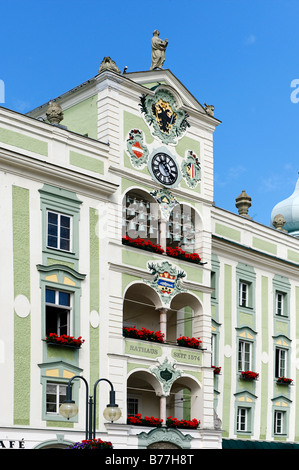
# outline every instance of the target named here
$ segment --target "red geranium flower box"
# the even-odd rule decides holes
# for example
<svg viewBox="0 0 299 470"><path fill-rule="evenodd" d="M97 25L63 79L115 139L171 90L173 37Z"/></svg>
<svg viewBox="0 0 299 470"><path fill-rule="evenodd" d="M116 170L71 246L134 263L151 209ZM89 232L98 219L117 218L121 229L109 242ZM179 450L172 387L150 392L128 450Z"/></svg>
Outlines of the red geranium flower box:
<svg viewBox="0 0 299 470"><path fill-rule="evenodd" d="M153 244L150 240L146 240L139 237L135 239L131 238L127 236L122 238L122 243L126 245L137 247L143 249L147 251L154 252L160 254L164 252L163 248L158 244Z"/></svg>
<svg viewBox="0 0 299 470"><path fill-rule="evenodd" d="M84 341L80 335L77 339L72 336L66 335L61 335L59 336L55 333L50 333L46 338L46 342L49 344L54 345L58 345L69 346L77 348L81 347L81 346L85 341L85 339Z"/></svg>
<svg viewBox="0 0 299 470"><path fill-rule="evenodd" d="M194 348L199 349L202 342L200 339L201 338L193 338L195 337L190 338L185 336L180 336L182 337L177 338L177 341L178 345L186 347Z"/></svg>
<svg viewBox="0 0 299 470"><path fill-rule="evenodd" d="M283 384L290 385L293 381L293 379L287 378L283 376L281 378L280 376L277 380L278 385L279 384Z"/></svg>
<svg viewBox="0 0 299 470"><path fill-rule="evenodd" d="M164 342L164 334L159 331L154 332L145 328L137 329L135 325L134 327L124 327L123 330L123 334L125 337L138 339L140 340L144 340L162 343Z"/></svg>
<svg viewBox="0 0 299 470"><path fill-rule="evenodd" d="M258 378L259 374L251 371L242 371L241 373L241 377L242 379L251 380L256 380Z"/></svg>
<svg viewBox="0 0 299 470"><path fill-rule="evenodd" d="M127 417L127 424L144 426L155 427L161 427L163 420L161 420L152 416L151 417L145 416L143 419L142 416L139 412L137 415Z"/></svg>
<svg viewBox="0 0 299 470"><path fill-rule="evenodd" d="M200 423L200 421L194 418L195 419L189 420L179 420L176 418L171 417L173 416L168 416L167 419L166 423L167 427L174 428L180 428L197 429Z"/></svg>

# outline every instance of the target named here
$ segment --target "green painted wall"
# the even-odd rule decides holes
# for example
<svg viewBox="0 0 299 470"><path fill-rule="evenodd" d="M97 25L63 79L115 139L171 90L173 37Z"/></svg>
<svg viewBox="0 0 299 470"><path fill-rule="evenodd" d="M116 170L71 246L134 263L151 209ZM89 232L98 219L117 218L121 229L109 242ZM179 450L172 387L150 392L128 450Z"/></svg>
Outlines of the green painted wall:
<svg viewBox="0 0 299 470"><path fill-rule="evenodd" d="M104 162L95 158L72 151L70 151L70 164L82 169L84 169L100 174L104 174Z"/></svg>
<svg viewBox="0 0 299 470"><path fill-rule="evenodd" d="M68 130L84 135L86 134L90 137L96 139L98 134L97 127L98 114L97 109L97 94L63 111L64 115L64 119L61 123L62 125L67 126Z"/></svg>
<svg viewBox="0 0 299 470"><path fill-rule="evenodd" d="M44 156L48 156L48 143L25 135L20 133L3 128L0 127L0 141L9 145L33 152Z"/></svg>
<svg viewBox="0 0 299 470"><path fill-rule="evenodd" d="M14 298L20 295L25 296L30 303L30 232L29 209L29 190L16 186L12 186L13 237L13 259L14 281ZM20 317L14 311L14 425L30 425L30 372L31 350L31 316L30 314L25 317Z"/></svg>
<svg viewBox="0 0 299 470"><path fill-rule="evenodd" d="M90 254L90 312L95 311L100 314L99 310L100 296L99 298L100 278L99 251L99 240L97 232L98 222L98 213L96 209L90 208L89 213L89 222ZM99 377L99 366L100 362L99 343L99 327L94 327L90 325L90 384L94 384Z"/></svg>
<svg viewBox="0 0 299 470"><path fill-rule="evenodd" d="M232 266L226 264L224 267L224 346L232 346ZM224 359L223 370L224 368L223 379L223 415L222 419L223 437L228 436L229 432L230 418L230 405L232 393L231 384L232 361L231 357L225 357L224 355L223 361Z"/></svg>

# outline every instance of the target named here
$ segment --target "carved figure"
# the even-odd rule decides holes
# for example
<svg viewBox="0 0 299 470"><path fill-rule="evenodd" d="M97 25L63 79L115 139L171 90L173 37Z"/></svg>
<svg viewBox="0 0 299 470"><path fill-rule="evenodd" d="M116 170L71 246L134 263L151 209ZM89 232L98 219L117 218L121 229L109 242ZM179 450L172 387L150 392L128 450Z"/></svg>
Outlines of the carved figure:
<svg viewBox="0 0 299 470"><path fill-rule="evenodd" d="M164 41L159 38L160 33L157 29L153 32L153 36L151 42L152 54L151 52L152 58L152 62L150 70L152 70L158 68L162 68L163 65L165 61L165 51L167 47L168 43L167 37Z"/></svg>
<svg viewBox="0 0 299 470"><path fill-rule="evenodd" d="M50 101L49 104L46 114L48 121L52 124L59 124L63 119L63 112L61 107L58 103Z"/></svg>
<svg viewBox="0 0 299 470"><path fill-rule="evenodd" d="M120 69L117 66L115 62L110 57L106 56L102 61L99 68L98 73L100 73L104 71L105 70L109 70L118 73L120 73Z"/></svg>

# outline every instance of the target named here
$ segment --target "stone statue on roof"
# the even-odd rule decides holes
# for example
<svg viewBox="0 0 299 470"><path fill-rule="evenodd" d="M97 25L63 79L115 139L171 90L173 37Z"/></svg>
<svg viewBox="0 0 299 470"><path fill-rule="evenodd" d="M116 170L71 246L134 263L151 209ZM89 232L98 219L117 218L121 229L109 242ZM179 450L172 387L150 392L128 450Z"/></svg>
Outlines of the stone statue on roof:
<svg viewBox="0 0 299 470"><path fill-rule="evenodd" d="M151 45L152 53L151 51L152 59L152 63L150 69L151 70L158 68L162 68L163 65L165 60L165 51L168 44L168 39L165 39L164 41L159 38L160 33L157 29L153 32L153 36L151 40Z"/></svg>

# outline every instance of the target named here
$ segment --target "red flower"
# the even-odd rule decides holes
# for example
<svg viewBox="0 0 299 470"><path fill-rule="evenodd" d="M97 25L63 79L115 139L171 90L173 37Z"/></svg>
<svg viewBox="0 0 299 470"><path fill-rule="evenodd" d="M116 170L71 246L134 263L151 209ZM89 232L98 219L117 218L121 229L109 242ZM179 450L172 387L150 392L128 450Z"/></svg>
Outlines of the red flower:
<svg viewBox="0 0 299 470"><path fill-rule="evenodd" d="M251 371L244 371L241 373L241 377L247 379L253 380L257 378L258 378L259 374Z"/></svg>
<svg viewBox="0 0 299 470"><path fill-rule="evenodd" d="M202 342L200 339L201 338L193 338L195 337L190 338L188 337L182 336L178 338L177 339L178 345L188 347L195 348L199 348L199 347Z"/></svg>
<svg viewBox="0 0 299 470"><path fill-rule="evenodd" d="M136 326L132 327L124 327L123 330L123 335L126 337L134 338L136 339L145 340L163 343L164 341L164 335L161 331L157 331L155 332L147 329L143 327L142 329L138 330L137 330Z"/></svg>

